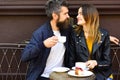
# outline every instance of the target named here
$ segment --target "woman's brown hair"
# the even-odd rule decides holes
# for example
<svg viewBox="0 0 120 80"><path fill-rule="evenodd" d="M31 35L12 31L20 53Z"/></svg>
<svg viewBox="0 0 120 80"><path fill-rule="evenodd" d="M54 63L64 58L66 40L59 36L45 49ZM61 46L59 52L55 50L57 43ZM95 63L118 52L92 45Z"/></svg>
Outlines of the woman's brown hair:
<svg viewBox="0 0 120 80"><path fill-rule="evenodd" d="M99 30L99 14L97 10L93 5L89 4L83 4L79 7L82 8L82 14L86 22L86 24L88 28L89 31L87 32L89 33L88 36L90 36L94 37L94 42L100 42L101 36L101 34ZM80 25L78 25L75 30L77 33L78 35L82 29L82 26Z"/></svg>

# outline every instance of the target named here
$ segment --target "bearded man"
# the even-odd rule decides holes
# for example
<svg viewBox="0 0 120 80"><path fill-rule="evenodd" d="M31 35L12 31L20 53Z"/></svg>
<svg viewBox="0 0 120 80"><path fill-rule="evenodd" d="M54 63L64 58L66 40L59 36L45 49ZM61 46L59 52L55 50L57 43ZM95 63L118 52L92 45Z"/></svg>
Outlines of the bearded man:
<svg viewBox="0 0 120 80"><path fill-rule="evenodd" d="M38 29L34 32L31 39L29 45L28 43L23 51L21 58L22 61L28 62L30 63L29 66L26 78L28 80L50 80L49 77L50 73L51 73L53 68L58 67L67 66L68 53L69 49L68 47L70 36L69 38L72 29L69 25L69 16L68 11L69 13L68 7L66 1L62 0L48 0L45 6L46 8L46 13L50 20L48 21L44 24ZM62 36L66 37L66 42L63 43L59 41L59 37Z"/></svg>

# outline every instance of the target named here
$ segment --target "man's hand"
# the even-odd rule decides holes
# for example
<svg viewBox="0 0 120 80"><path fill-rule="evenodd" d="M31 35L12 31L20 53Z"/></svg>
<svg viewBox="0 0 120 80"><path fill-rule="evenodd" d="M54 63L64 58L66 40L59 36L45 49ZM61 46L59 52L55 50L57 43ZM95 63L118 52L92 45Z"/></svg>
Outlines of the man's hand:
<svg viewBox="0 0 120 80"><path fill-rule="evenodd" d="M47 39L43 41L45 42L43 42L46 47L49 48L54 46L58 41L58 37L57 36L54 36L50 37Z"/></svg>
<svg viewBox="0 0 120 80"><path fill-rule="evenodd" d="M113 36L110 36L110 41L118 45L119 43L119 39Z"/></svg>

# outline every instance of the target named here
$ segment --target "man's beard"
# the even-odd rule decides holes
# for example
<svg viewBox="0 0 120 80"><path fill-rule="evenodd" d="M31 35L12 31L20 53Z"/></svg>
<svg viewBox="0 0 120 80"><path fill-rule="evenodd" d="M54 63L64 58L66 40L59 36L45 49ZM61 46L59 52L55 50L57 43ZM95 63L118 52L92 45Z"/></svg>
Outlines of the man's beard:
<svg viewBox="0 0 120 80"><path fill-rule="evenodd" d="M68 18L64 21L59 21L58 19L57 26L60 30L68 29L70 24L69 18Z"/></svg>

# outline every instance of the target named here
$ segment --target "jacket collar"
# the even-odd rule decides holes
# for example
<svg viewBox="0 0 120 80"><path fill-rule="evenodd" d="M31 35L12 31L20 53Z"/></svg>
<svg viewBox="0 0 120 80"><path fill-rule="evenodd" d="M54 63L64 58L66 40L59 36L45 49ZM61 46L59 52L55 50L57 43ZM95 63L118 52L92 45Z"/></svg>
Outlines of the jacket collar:
<svg viewBox="0 0 120 80"><path fill-rule="evenodd" d="M105 34L101 32L101 39L99 43L95 42L93 45L93 49L92 53L96 53L95 52L101 45L105 38Z"/></svg>
<svg viewBox="0 0 120 80"><path fill-rule="evenodd" d="M101 39L99 43L95 42L93 45L93 49L92 52L94 55L95 52L100 46L104 40L105 39L105 35L102 31L101 33ZM79 37L79 39L80 45L87 49L87 46L86 41L84 36L84 32L82 30L79 36L78 34L77 37ZM81 37L80 38L80 36L81 36Z"/></svg>
<svg viewBox="0 0 120 80"><path fill-rule="evenodd" d="M79 41L77 42L80 42L80 45L86 48L88 48L86 46L86 42L84 41L86 41L84 36L84 32L83 31L79 34L81 35L77 35Z"/></svg>
<svg viewBox="0 0 120 80"><path fill-rule="evenodd" d="M50 33L46 35L52 36L54 35L54 34L52 30L52 28L50 22L51 21L47 21L46 25L47 29L47 31Z"/></svg>

